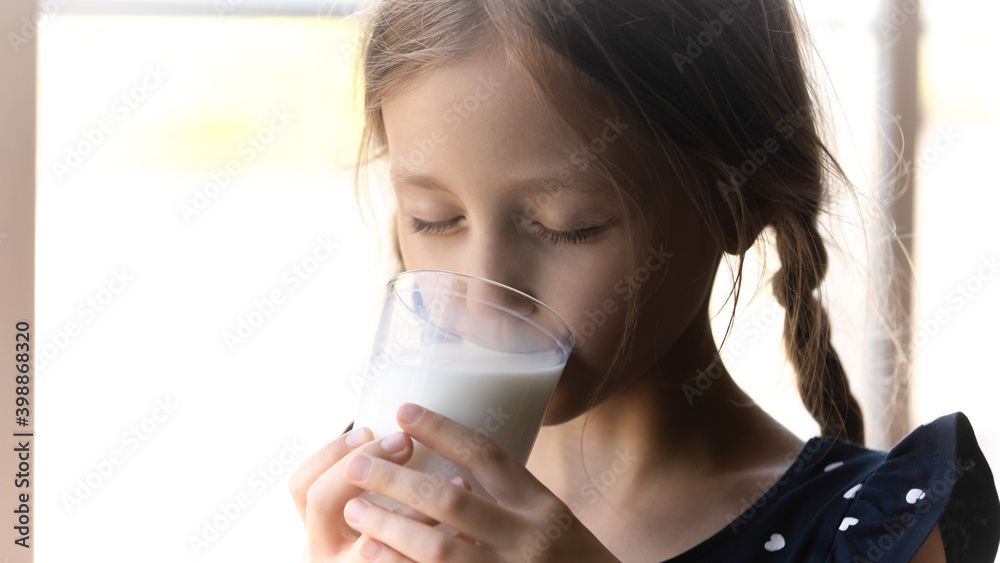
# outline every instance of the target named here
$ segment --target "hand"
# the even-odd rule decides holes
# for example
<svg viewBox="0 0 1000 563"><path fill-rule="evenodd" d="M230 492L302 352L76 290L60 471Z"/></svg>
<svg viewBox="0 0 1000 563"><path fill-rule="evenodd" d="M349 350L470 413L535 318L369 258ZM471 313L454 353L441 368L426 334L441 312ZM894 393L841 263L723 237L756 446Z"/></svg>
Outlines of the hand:
<svg viewBox="0 0 1000 563"><path fill-rule="evenodd" d="M306 542L303 562L367 561L363 554L382 549L381 545L348 526L343 517L345 503L362 493L362 489L345 480L345 466L355 455L364 454L367 459L378 459L385 463L405 463L413 453L412 441L405 435L397 432L377 441L373 441L373 434L368 428L356 428L349 433L334 440L308 458L289 479L289 489L305 526Z"/></svg>
<svg viewBox="0 0 1000 563"><path fill-rule="evenodd" d="M473 476L496 501L492 502L456 485L367 453L360 452L345 465L347 480L355 486L398 500L434 520L445 524L461 533L460 538L360 499L354 499L347 503L344 514L349 525L363 536L381 545L382 549L370 559L376 561L433 563L451 561L483 563L520 562L588 562L618 561L576 518L564 503L545 487L522 465L510 457L492 440L484 440L471 429L439 414L407 403L397 413L399 425L405 432L449 461L470 471Z"/></svg>

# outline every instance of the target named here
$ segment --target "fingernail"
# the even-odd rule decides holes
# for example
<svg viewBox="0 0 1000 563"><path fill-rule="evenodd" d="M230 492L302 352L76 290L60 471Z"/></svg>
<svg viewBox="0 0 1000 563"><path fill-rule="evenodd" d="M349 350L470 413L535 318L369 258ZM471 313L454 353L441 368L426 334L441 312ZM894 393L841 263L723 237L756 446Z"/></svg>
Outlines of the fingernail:
<svg viewBox="0 0 1000 563"><path fill-rule="evenodd" d="M357 481L361 481L365 479L370 471L371 465L371 461L366 455L357 455L347 465L346 473L348 478Z"/></svg>
<svg viewBox="0 0 1000 563"><path fill-rule="evenodd" d="M377 559L382 551L382 545L378 542L369 538L365 542L360 551L362 556L368 559L373 560Z"/></svg>
<svg viewBox="0 0 1000 563"><path fill-rule="evenodd" d="M361 521L368 509L368 504L363 500L355 498L349 501L345 507L345 517L349 522L358 523Z"/></svg>
<svg viewBox="0 0 1000 563"><path fill-rule="evenodd" d="M365 436L365 432L363 427L359 428L355 428L349 433L345 439L345 444L349 447L355 447L361 445L364 441Z"/></svg>
<svg viewBox="0 0 1000 563"><path fill-rule="evenodd" d="M382 440L381 446L384 451L389 454L394 454L404 450L405 442L402 432L394 432Z"/></svg>
<svg viewBox="0 0 1000 563"><path fill-rule="evenodd" d="M398 419L405 423L411 424L417 421L423 413L424 409L412 403L406 403L398 410Z"/></svg>

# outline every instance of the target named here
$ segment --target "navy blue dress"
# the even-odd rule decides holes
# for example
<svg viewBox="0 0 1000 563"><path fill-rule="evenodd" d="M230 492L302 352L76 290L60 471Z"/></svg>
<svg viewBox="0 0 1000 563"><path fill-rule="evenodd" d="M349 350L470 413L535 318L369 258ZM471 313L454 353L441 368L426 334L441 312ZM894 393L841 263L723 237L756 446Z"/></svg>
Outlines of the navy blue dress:
<svg viewBox="0 0 1000 563"><path fill-rule="evenodd" d="M939 524L948 563L994 563L1000 538L1000 509L994 477L980 449L968 418L959 411L918 427L888 452L873 451L844 440L813 438L808 441L790 468L730 525L697 546L663 563L745 562L832 563L880 563L909 562L935 526Z"/></svg>
<svg viewBox="0 0 1000 563"><path fill-rule="evenodd" d="M663 563L895 563L909 562L936 525L940 527L948 563L994 563L1000 538L1000 504L994 479L966 416L958 411L917 428L888 452L870 450L848 441L829 438L810 438L788 470L723 530L686 552Z"/></svg>

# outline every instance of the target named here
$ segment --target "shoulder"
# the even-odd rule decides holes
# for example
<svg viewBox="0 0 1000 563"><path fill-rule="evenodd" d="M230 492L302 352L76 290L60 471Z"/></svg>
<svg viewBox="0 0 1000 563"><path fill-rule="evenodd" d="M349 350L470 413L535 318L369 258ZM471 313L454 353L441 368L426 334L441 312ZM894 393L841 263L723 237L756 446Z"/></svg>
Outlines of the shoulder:
<svg viewBox="0 0 1000 563"><path fill-rule="evenodd" d="M858 489L845 515L845 520L864 532L863 537L845 533L835 545L835 549L852 556L864 547L865 560L873 560L880 552L893 553L891 560L907 561L914 556L936 528L940 530L941 540L949 561L974 561L993 562L1000 539L1000 506L993 474L980 448L968 418L960 412L944 416L917 428L885 454L878 453L860 476Z"/></svg>
<svg viewBox="0 0 1000 563"><path fill-rule="evenodd" d="M818 498L839 521L830 542L829 558L833 561L908 561L931 550L938 532L948 561L993 562L1000 539L1000 504L993 475L980 449L970 422L963 413L954 413L939 418L914 430L888 452L875 451L845 442L835 442L842 460L832 461L824 467L825 480L842 483L832 498ZM829 494L829 486L816 488ZM815 476L805 482L823 480ZM929 547L920 550L930 537Z"/></svg>
<svg viewBox="0 0 1000 563"><path fill-rule="evenodd" d="M815 437L805 444L789 468L770 488L750 500L727 528L689 555L698 555L690 561L720 555L735 561L843 562L906 562L936 553L939 557L915 561L941 561L942 546L948 561L993 563L1000 540L1000 507L993 475L980 449L970 422L962 413L953 413L917 428L887 452L869 449L845 440Z"/></svg>

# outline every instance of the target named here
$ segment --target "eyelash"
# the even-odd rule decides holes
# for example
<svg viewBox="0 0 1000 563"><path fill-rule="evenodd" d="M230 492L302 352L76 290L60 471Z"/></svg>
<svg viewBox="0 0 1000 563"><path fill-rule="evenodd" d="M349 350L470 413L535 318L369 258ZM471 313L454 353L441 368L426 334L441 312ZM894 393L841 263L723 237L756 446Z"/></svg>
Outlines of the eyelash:
<svg viewBox="0 0 1000 563"><path fill-rule="evenodd" d="M579 244L587 241L597 234L604 226L595 225L572 231L561 231L550 229L541 225L536 225L537 233L552 244L557 246L561 244ZM411 216L411 232L433 235L440 234L456 224L461 219L459 217L439 222L428 222Z"/></svg>
<svg viewBox="0 0 1000 563"><path fill-rule="evenodd" d="M427 234L441 234L459 221L458 217L444 221L436 222L430 222L424 221L415 217L411 217L411 232L415 233L419 233L423 232Z"/></svg>
<svg viewBox="0 0 1000 563"><path fill-rule="evenodd" d="M585 242L593 237L602 228L599 226L592 226L572 231L558 231L547 228L543 226L538 226L539 233L554 245L567 244L579 244Z"/></svg>

